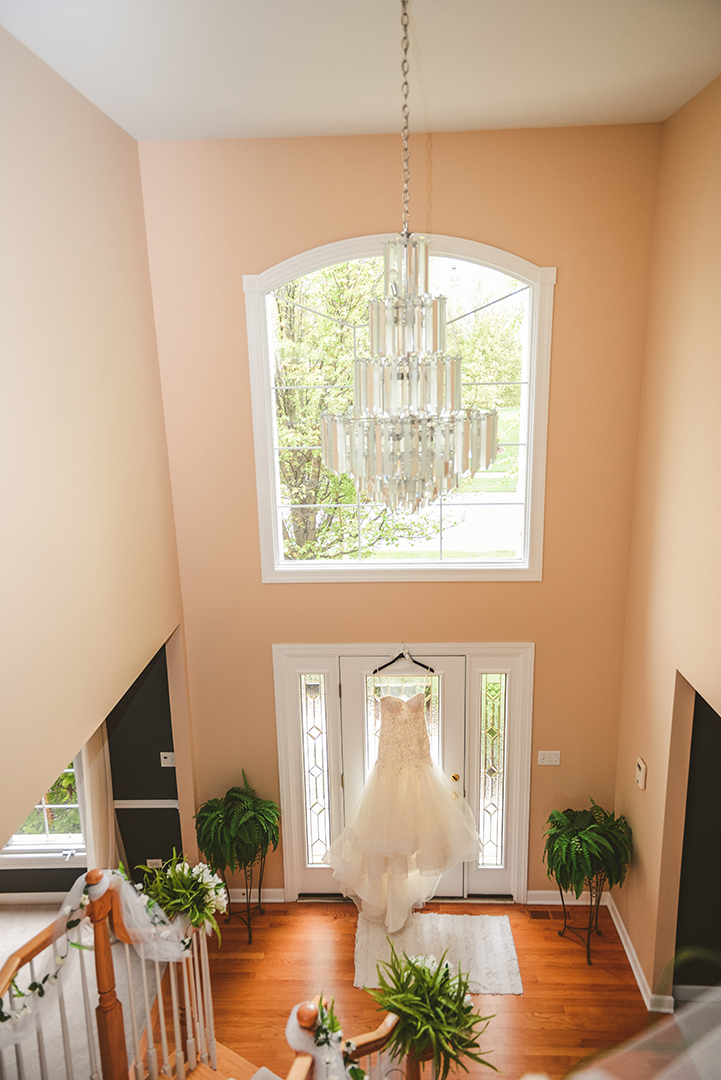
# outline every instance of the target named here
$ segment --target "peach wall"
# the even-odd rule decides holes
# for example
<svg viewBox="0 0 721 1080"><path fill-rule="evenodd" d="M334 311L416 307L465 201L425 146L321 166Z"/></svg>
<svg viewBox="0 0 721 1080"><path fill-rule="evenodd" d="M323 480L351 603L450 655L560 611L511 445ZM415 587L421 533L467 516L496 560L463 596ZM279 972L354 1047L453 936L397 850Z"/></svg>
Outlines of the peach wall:
<svg viewBox="0 0 721 1080"><path fill-rule="evenodd" d="M0 567L0 703L2 742L0 757L0 843L4 842L121 696L181 619L177 565L136 142L4 31L0 30L3 240L0 249L0 292L3 297L0 355Z"/></svg>
<svg viewBox="0 0 721 1080"><path fill-rule="evenodd" d="M721 559L721 270L721 80L716 80L664 125L646 362L644 376L619 742L617 806L629 816L634 828L637 852L627 886L616 898L649 983L663 993L658 981L673 952L680 861L690 729L687 683L721 712ZM644 792L634 787L634 762L640 754L648 764L648 786Z"/></svg>
<svg viewBox="0 0 721 1080"><path fill-rule="evenodd" d="M549 887L541 861L541 828L551 808L586 804L589 794L608 806L613 803L628 548L660 129L659 125L433 135L412 139L412 227L479 240L558 270L554 324L543 581L521 583L261 584L246 331L241 275L257 273L300 251L346 237L394 230L400 226L400 147L395 136L142 144L140 154L184 606L199 799L222 794L245 770L264 796L278 796L271 643L416 640L536 642L534 749L561 749L561 768L533 767L529 887ZM280 886L283 866L277 857L269 867L268 886Z"/></svg>

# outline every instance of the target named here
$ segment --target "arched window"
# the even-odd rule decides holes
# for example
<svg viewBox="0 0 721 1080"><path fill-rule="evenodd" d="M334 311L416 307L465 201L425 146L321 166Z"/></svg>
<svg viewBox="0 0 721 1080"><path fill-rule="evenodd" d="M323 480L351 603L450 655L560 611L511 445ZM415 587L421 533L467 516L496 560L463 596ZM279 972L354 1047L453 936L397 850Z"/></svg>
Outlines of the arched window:
<svg viewBox="0 0 721 1080"><path fill-rule="evenodd" d="M499 456L491 469L466 478L458 491L413 514L393 511L358 495L350 478L331 475L323 468L320 446L320 413L341 412L353 404L353 359L368 352L368 301L382 289L382 245L386 235L356 238L308 251L257 275L243 278L247 304L263 581L540 579L552 302L555 268L540 268L515 256L475 242L447 237L431 236L430 293L448 297L448 353L463 356L463 406L499 410Z"/></svg>

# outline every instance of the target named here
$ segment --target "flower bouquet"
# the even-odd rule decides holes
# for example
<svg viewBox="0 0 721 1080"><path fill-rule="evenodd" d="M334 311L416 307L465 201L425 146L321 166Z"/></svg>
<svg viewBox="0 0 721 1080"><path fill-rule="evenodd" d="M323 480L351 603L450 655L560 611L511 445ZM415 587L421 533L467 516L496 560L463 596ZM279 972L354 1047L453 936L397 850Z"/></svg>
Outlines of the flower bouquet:
<svg viewBox="0 0 721 1080"><path fill-rule="evenodd" d="M144 865L139 868L146 872L144 883L138 888L147 900L148 907L157 904L171 920L176 918L195 928L205 927L208 931L212 928L220 941L220 932L215 916L216 912L225 912L227 904L224 883L218 875L214 874L206 864L200 863L193 867L181 856L174 852L173 857L160 867L152 868Z"/></svg>

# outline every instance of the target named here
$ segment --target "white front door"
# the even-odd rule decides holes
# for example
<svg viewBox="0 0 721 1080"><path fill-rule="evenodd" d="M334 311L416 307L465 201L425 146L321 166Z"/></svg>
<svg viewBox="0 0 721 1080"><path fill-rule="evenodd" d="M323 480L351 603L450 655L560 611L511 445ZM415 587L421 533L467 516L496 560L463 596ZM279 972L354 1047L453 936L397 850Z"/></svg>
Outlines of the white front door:
<svg viewBox="0 0 721 1080"><path fill-rule="evenodd" d="M305 894L337 894L340 888L322 859L329 844L339 834L356 806L377 751L379 698L385 694L407 697L422 691L428 692L431 752L448 779L450 790L466 797L477 820L482 843L478 862L452 868L442 877L437 896L512 896L518 903L526 900L533 667L533 645L524 643L444 646L408 646L411 655L434 669L432 673L402 662L373 676L373 671L397 653L397 646L274 646L274 660L286 900Z"/></svg>
<svg viewBox="0 0 721 1080"><path fill-rule="evenodd" d="M344 656L340 657L341 687L341 716L344 780L345 821L349 820L356 808L369 773L376 759L380 718L379 701L382 696L410 697L426 691L428 703L429 733L432 757L447 776L449 788L460 797L463 792L465 745L465 656L442 656L422 653L413 658L433 669L432 673L405 660L374 674L375 669L392 659L388 654L368 656ZM457 865L444 874L436 892L437 896L462 897L464 888L463 865Z"/></svg>

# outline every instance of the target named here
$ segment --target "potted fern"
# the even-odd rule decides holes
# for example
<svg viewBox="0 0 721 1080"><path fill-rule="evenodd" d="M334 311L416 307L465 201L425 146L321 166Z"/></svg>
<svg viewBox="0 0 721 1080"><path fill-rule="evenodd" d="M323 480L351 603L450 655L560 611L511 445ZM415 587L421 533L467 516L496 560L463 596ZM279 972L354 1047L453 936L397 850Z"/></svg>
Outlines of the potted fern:
<svg viewBox="0 0 721 1080"><path fill-rule="evenodd" d="M390 961L378 963L380 989L368 991L380 1008L400 1017L387 1045L392 1058L399 1059L408 1056L407 1077L418 1077L422 1060L432 1060L435 1080L447 1080L450 1070L459 1067L468 1072L464 1059L495 1069L493 1065L482 1058L478 1039L487 1028L490 1017L482 1017L474 1011L468 988L468 975L452 973L443 955L439 962L432 956L399 957L392 942Z"/></svg>
<svg viewBox="0 0 721 1080"><path fill-rule="evenodd" d="M235 915L244 921L248 930L248 942L252 942L251 920L256 911L263 912L261 892L267 851L278 847L280 809L274 801L258 797L242 771L243 785L229 788L223 798L212 798L202 805L195 817L198 844L210 867L223 880L228 900L228 912L225 922ZM246 905L245 915L232 911L230 894L226 876L242 869L245 881ZM256 869L258 888L258 903L252 908L251 897Z"/></svg>
<svg viewBox="0 0 721 1080"><path fill-rule="evenodd" d="M598 925L598 914L603 888L607 884L611 887L623 884L632 852L632 832L624 815L616 818L614 813L606 811L591 799L591 809L552 811L546 823L544 859L547 865L547 875L558 883L564 914L564 927L558 933L562 937L567 928L577 933L568 923L564 892L572 891L578 900L586 886L590 896L589 919L586 937L587 962L591 964L590 943L592 930L601 935Z"/></svg>

